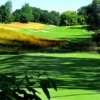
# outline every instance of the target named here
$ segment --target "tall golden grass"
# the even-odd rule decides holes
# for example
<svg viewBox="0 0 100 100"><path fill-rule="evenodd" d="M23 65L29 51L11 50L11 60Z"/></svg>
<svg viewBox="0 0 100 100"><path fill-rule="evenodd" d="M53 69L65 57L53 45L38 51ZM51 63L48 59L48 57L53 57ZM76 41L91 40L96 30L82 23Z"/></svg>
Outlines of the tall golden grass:
<svg viewBox="0 0 100 100"><path fill-rule="evenodd" d="M1 29L0 27L0 44L8 44L12 45L23 46L23 45L29 48L30 48L31 45L31 48L34 48L34 44L35 46L46 47L55 47L60 45L65 41L57 39L52 39L39 37L28 35L27 35L13 31L14 30L5 29Z"/></svg>
<svg viewBox="0 0 100 100"><path fill-rule="evenodd" d="M20 29L24 28L33 29L31 28L36 29L43 29L45 25L43 24L30 22L26 24L27 23L23 23L15 22L14 23L6 24L0 23L0 28L13 30L14 29Z"/></svg>

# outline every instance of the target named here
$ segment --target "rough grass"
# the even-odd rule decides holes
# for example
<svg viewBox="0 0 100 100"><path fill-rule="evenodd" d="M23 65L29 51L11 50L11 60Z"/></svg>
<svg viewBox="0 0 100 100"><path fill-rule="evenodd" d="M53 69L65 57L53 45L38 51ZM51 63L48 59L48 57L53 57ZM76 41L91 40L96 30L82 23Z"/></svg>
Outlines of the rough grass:
<svg viewBox="0 0 100 100"><path fill-rule="evenodd" d="M94 33L87 30L87 26L75 26L61 27L52 25L48 25L37 23L31 23L25 24L19 23L15 22L17 23L5 24L0 24L0 28L12 30L22 33L24 33L30 35L37 36L41 36L45 38L54 38L52 39L57 38L71 39L84 38L91 38L91 35Z"/></svg>
<svg viewBox="0 0 100 100"><path fill-rule="evenodd" d="M0 54L0 73L15 73L20 77L22 77L24 72L26 71L32 75L35 75L37 71L38 72L47 72L49 77L54 78L56 81L58 88L58 92L53 91L55 90L50 89L51 93L52 100L92 100L99 100L100 98L100 72L100 55L96 54L86 53L61 53L63 54L59 53L26 53L24 54L15 55L17 54L12 55L8 54ZM42 100L47 100L43 93L41 95L42 99L43 98ZM36 89L40 91L42 90L40 89Z"/></svg>
<svg viewBox="0 0 100 100"><path fill-rule="evenodd" d="M44 25L39 23L34 23L30 22L26 24L25 23L13 22L15 23L5 24L0 23L0 28L8 29L12 30L17 29L21 29L23 28L34 29L32 28L37 29L43 29L44 27Z"/></svg>
<svg viewBox="0 0 100 100"><path fill-rule="evenodd" d="M43 47L61 47L62 44L65 44L65 41L61 40L62 39L67 40L67 44L68 43L69 43L68 41L71 40L77 40L91 38L91 36L93 33L94 32L89 32L86 28L88 27L86 26L74 26L64 27L60 27L52 25L47 25L36 23L29 23L25 24L19 23L15 22L17 23L5 24L0 24L0 44L8 44L5 46L3 45L3 47L9 47L10 44L11 46L11 47L15 45L15 47L18 47L19 45L19 48L23 46L23 47L31 48L33 51L34 47L35 44L35 46L37 45ZM24 46L23 45L24 43Z"/></svg>
<svg viewBox="0 0 100 100"><path fill-rule="evenodd" d="M0 45L4 44L2 45L5 47L9 47L9 45L14 45L12 46L16 45L16 47L19 46L20 46L20 47L24 45L25 47L30 48L34 50L35 49L34 46L49 47L50 46L51 47L59 45L64 41L57 39L43 38L42 37L29 35L23 34L19 32L16 32L12 30L6 29L1 29L0 27ZM5 44L6 46L3 45Z"/></svg>

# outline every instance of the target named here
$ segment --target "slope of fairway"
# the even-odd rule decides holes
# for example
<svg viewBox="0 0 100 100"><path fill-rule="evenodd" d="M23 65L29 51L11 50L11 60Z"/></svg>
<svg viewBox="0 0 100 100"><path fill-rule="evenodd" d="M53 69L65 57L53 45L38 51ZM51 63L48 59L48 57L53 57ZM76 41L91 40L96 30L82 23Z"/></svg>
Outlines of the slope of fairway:
<svg viewBox="0 0 100 100"><path fill-rule="evenodd" d="M85 28L83 27L85 26L78 26L74 27L76 26L68 27L61 27L49 25L45 25L44 29L40 30L42 29L36 30L38 29L29 29L25 28L27 29L23 29L17 30L20 32L33 35L45 37L52 38L58 38L71 39L86 38L91 38L91 35L94 33L89 31Z"/></svg>
<svg viewBox="0 0 100 100"><path fill-rule="evenodd" d="M16 50L14 51L21 49L21 50L23 49L28 50L26 49L30 50L34 50L38 48L45 47L54 47L59 46L62 42L63 44L63 41L58 39L53 39L40 37L38 36L28 35L23 33L17 32L16 31L2 28L0 28L0 51L8 51L12 50L10 51L14 50L12 51Z"/></svg>
<svg viewBox="0 0 100 100"><path fill-rule="evenodd" d="M17 23L5 24L0 24L0 28L2 28L16 31L22 33L24 33L30 35L37 36L41 36L47 38L58 38L71 39L86 38L91 38L91 35L94 33L87 30L87 26L75 26L61 27L52 25L48 25L37 23L31 23L33 22L25 24L19 23L15 22Z"/></svg>
<svg viewBox="0 0 100 100"><path fill-rule="evenodd" d="M18 77L22 77L24 72L26 71L32 75L36 75L36 72L47 72L49 77L54 78L56 81L58 87L58 91L57 92L51 89L50 90L52 99L51 100L91 100L100 100L100 60L100 55L96 54L86 53L48 53L26 53L24 54L17 54L12 55L8 54L9 55L3 54L5 55L0 55L0 73L17 73L15 74L20 76ZM47 100L47 99L42 92L38 87L37 91L38 90L43 94L40 94L43 99L41 100Z"/></svg>

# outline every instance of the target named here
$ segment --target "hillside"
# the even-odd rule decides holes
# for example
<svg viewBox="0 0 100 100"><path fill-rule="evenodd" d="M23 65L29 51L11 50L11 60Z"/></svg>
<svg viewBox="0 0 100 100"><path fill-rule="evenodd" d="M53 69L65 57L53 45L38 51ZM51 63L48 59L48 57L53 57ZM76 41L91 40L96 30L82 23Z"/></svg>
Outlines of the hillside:
<svg viewBox="0 0 100 100"><path fill-rule="evenodd" d="M60 27L52 25L48 25L37 23L30 23L26 24L15 22L17 23L5 24L0 24L0 51L2 48L6 48L7 50L11 48L15 49L13 50L26 49L30 49L32 50L40 48L44 48L47 47L45 48L55 47L59 47L65 43L65 39L66 41L73 40L78 40L82 39L91 38L91 36L93 32L90 32L86 30L86 26L80 26L64 27Z"/></svg>
<svg viewBox="0 0 100 100"><path fill-rule="evenodd" d="M0 29L0 51L6 51L4 50L10 51L15 50L13 51L19 50L23 50L21 49L25 50L29 49L27 50L36 50L36 49L44 47L44 48L51 47L56 47L56 46L61 44L63 41L58 39L54 39L44 38L41 37L28 35L13 31L14 30L2 29L4 28Z"/></svg>
<svg viewBox="0 0 100 100"><path fill-rule="evenodd" d="M91 35L93 32L87 30L87 26L70 26L62 27L51 25L42 24L38 23L32 23L32 22L25 24L17 22L13 22L15 23L7 24L0 24L0 28L5 29L16 31L22 33L24 33L30 35L37 36L41 36L47 38L67 38L71 39L80 38L87 38L91 37Z"/></svg>

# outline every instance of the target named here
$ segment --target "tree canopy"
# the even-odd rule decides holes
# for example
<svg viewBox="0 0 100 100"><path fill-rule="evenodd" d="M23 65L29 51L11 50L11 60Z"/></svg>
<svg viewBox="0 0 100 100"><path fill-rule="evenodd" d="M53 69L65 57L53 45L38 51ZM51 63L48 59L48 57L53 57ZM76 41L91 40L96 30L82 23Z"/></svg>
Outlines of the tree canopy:
<svg viewBox="0 0 100 100"><path fill-rule="evenodd" d="M79 19L79 23L84 24L88 24L93 23L93 17L91 16L92 8L90 3L89 5L81 7L82 8L79 8L77 12L78 12Z"/></svg>
<svg viewBox="0 0 100 100"><path fill-rule="evenodd" d="M43 10L39 8L29 6L29 4L25 4L21 9L18 9L13 12L14 20L14 21L26 23L29 22L38 22L42 23L55 25L59 25L60 19L60 14L58 12L54 11L48 12L47 10Z"/></svg>
<svg viewBox="0 0 100 100"><path fill-rule="evenodd" d="M11 13L12 9L12 5L11 1L7 1L5 4L5 5L0 6L0 22L4 23L8 23L12 21L13 20L12 11Z"/></svg>
<svg viewBox="0 0 100 100"><path fill-rule="evenodd" d="M94 23L93 24L100 28L100 0L93 0L92 5L92 14L94 18Z"/></svg>
<svg viewBox="0 0 100 100"><path fill-rule="evenodd" d="M49 11L34 7L32 7L27 3L23 5L21 9L16 9L13 13L12 10L12 3L11 1L7 1L5 4L0 6L0 22L4 23L8 23L13 21L18 22L24 23L33 22L38 22L46 24L57 25L64 26L81 25L87 25L85 24L93 25L97 27L100 27L100 0L93 0L92 4L90 4L86 6L84 6L80 8L76 11L66 11L61 14L59 12L53 11Z"/></svg>
<svg viewBox="0 0 100 100"><path fill-rule="evenodd" d="M61 14L61 20L60 25L68 25L66 26L77 25L78 23L78 17L77 12L73 11L67 11Z"/></svg>

